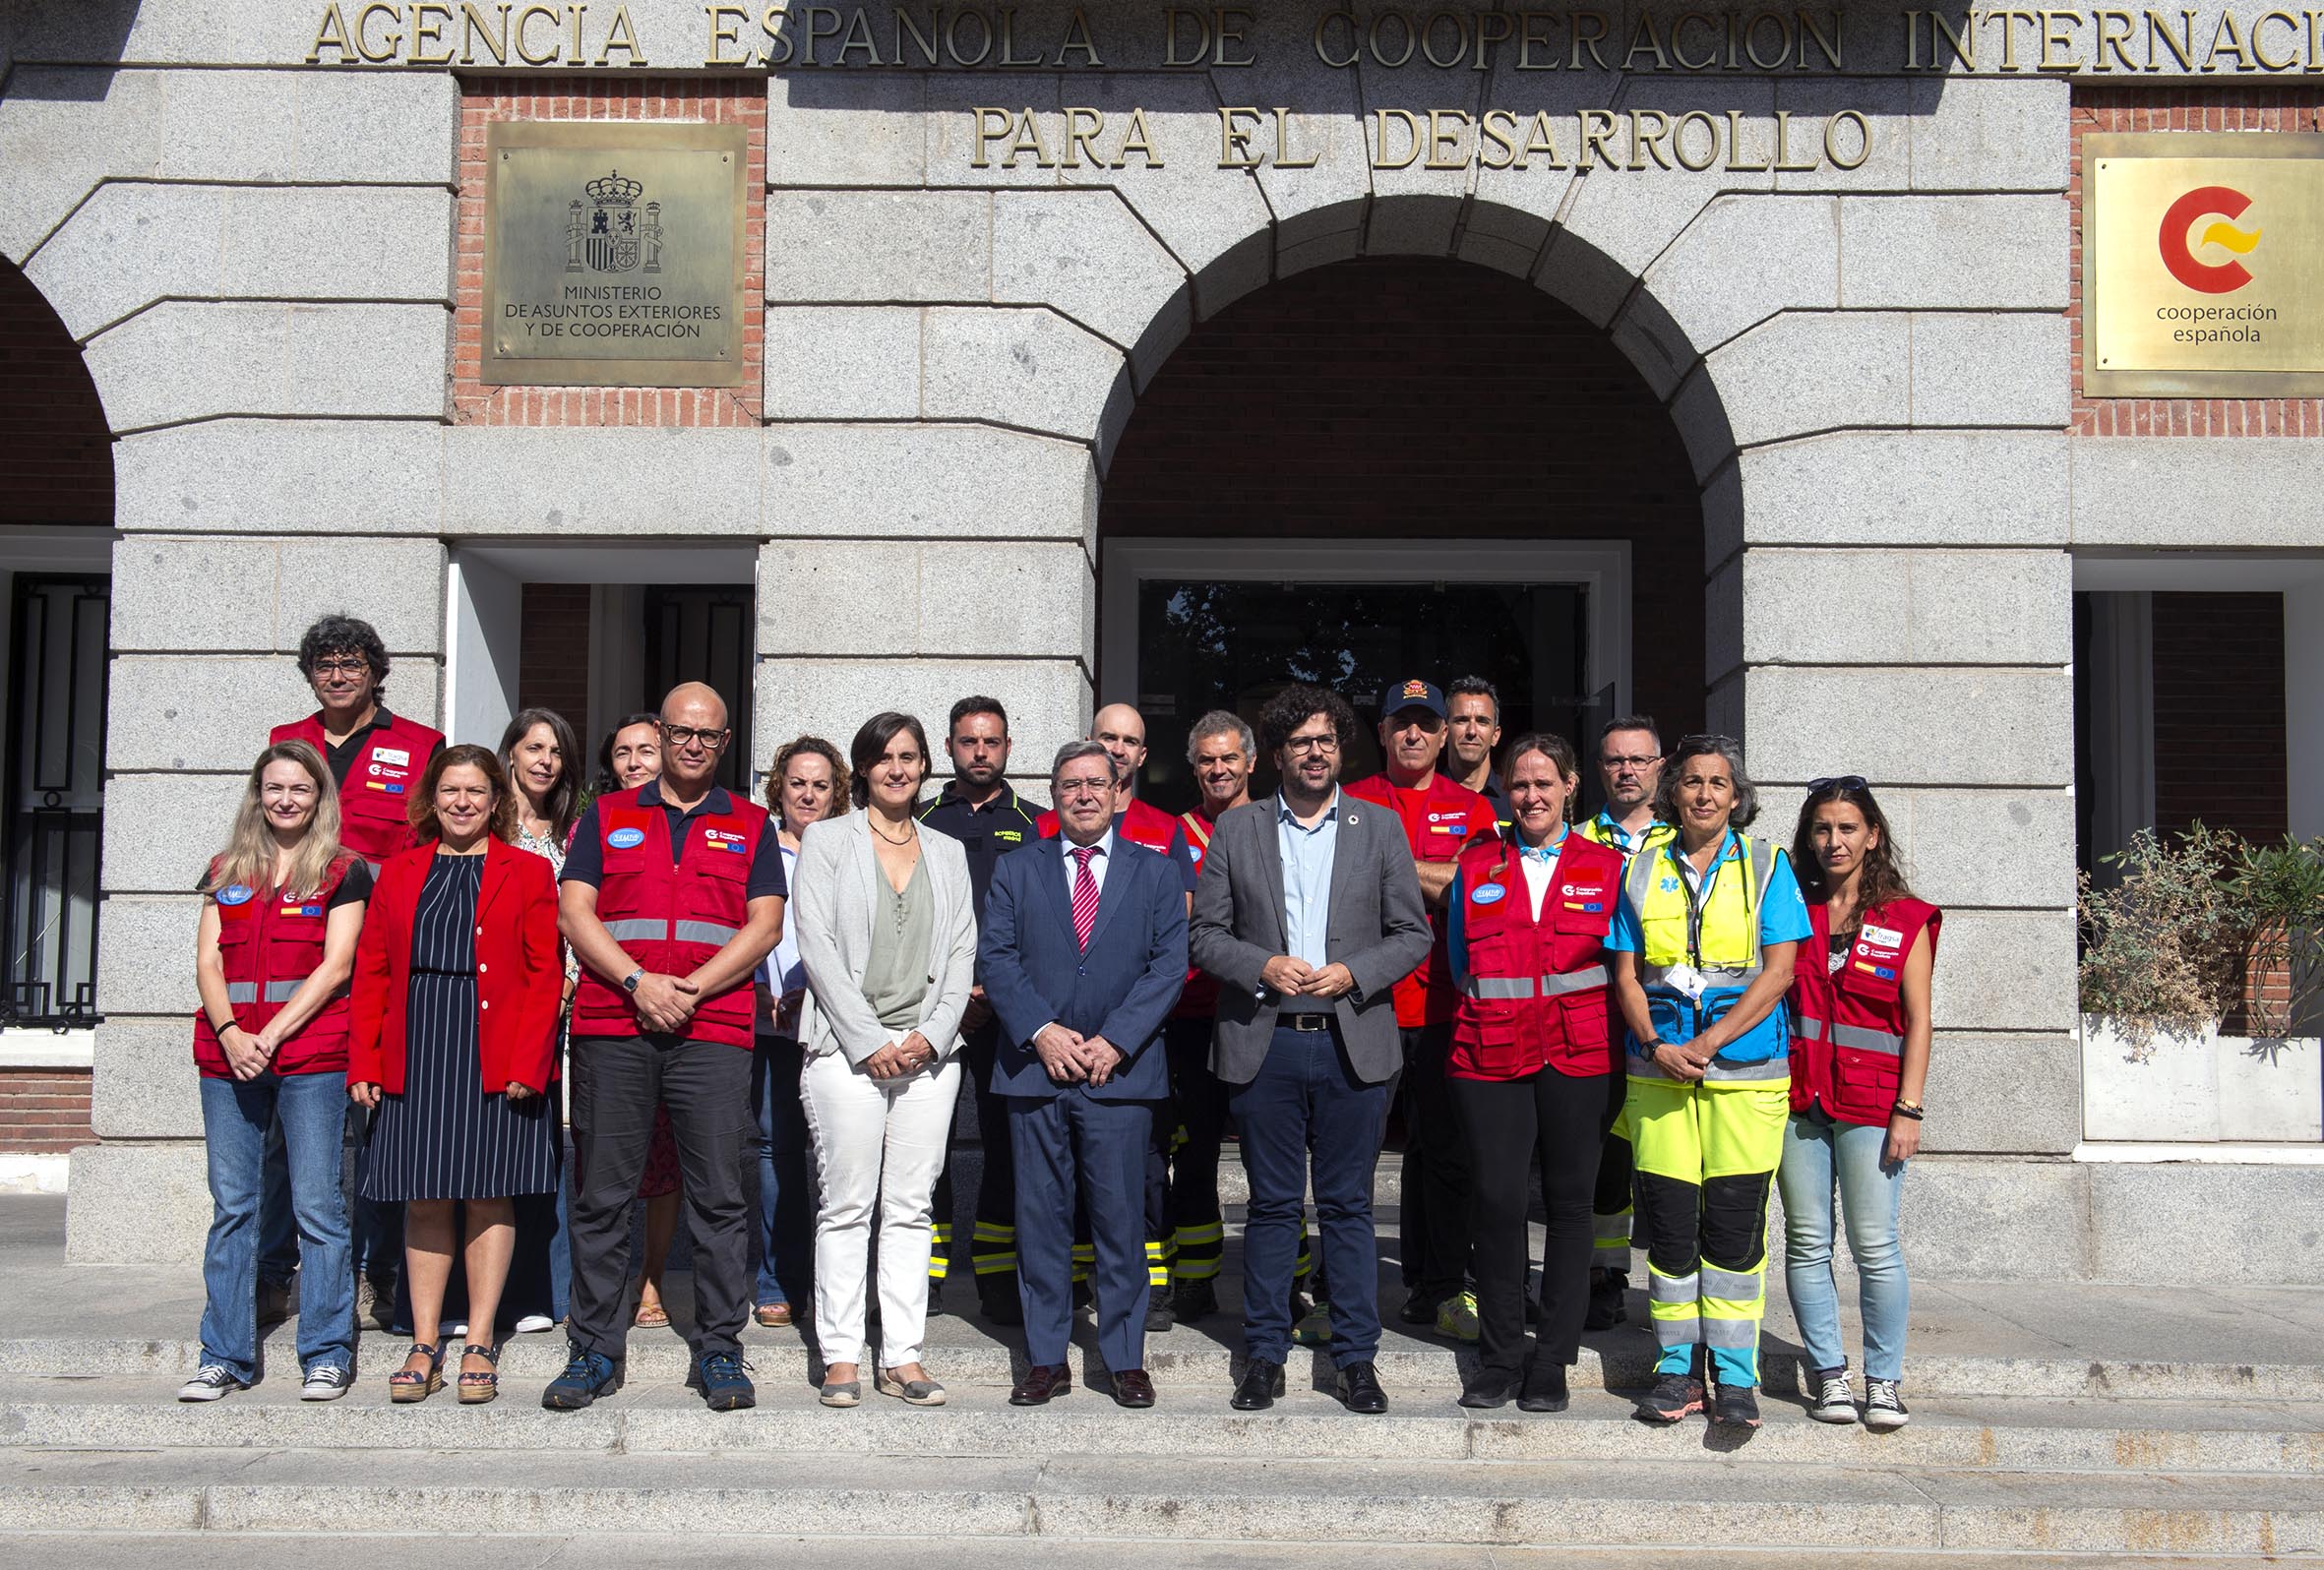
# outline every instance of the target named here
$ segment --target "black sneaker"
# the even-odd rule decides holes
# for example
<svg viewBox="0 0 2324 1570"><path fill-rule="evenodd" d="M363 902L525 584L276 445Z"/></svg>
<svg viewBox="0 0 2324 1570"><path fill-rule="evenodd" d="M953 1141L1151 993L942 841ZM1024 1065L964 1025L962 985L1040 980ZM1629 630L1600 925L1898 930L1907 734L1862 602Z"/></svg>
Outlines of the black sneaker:
<svg viewBox="0 0 2324 1570"><path fill-rule="evenodd" d="M698 1359L688 1376L687 1386L700 1392L710 1411L728 1411L755 1408L755 1389L746 1371L750 1366L736 1352L712 1353Z"/></svg>
<svg viewBox="0 0 2324 1570"><path fill-rule="evenodd" d="M1893 1380L1868 1379L1864 1420L1866 1427L1875 1431L1891 1431L1909 1422L1909 1414L1899 1395L1898 1382Z"/></svg>
<svg viewBox="0 0 2324 1570"><path fill-rule="evenodd" d="M1626 1303L1627 1278L1623 1272L1593 1271L1588 1303L1583 1324L1585 1330L1607 1330L1627 1320Z"/></svg>
<svg viewBox="0 0 2324 1570"><path fill-rule="evenodd" d="M1701 1381L1684 1374L1667 1373L1660 1376L1653 1387L1637 1404L1633 1415L1642 1420L1658 1424L1675 1423L1686 1417L1704 1411L1704 1387Z"/></svg>
<svg viewBox="0 0 2324 1570"><path fill-rule="evenodd" d="M622 1364L602 1355L587 1351L577 1343L569 1343L570 1360L564 1371L544 1389L542 1406L549 1410L581 1410L622 1388L624 1376Z"/></svg>
<svg viewBox="0 0 2324 1570"><path fill-rule="evenodd" d="M1710 1410L1711 1421L1721 1425L1756 1429L1761 1421L1754 1387L1721 1384Z"/></svg>
<svg viewBox="0 0 2324 1570"><path fill-rule="evenodd" d="M1209 1279L1194 1279L1179 1282L1173 1297L1172 1307L1176 1320L1191 1323L1218 1312L1214 1282Z"/></svg>
<svg viewBox="0 0 2324 1570"><path fill-rule="evenodd" d="M931 1318L945 1315L947 1311L943 1301L943 1283L941 1279L931 1278L928 1289L927 1298L926 1316Z"/></svg>
<svg viewBox="0 0 2324 1570"><path fill-rule="evenodd" d="M1837 1424L1851 1424L1858 1420L1858 1409L1846 1365L1836 1369L1815 1371L1817 1393L1809 1408L1809 1417L1818 1421Z"/></svg>
<svg viewBox="0 0 2324 1570"><path fill-rule="evenodd" d="M1162 1333L1171 1330L1175 1322L1174 1308L1169 1289L1165 1286L1150 1288L1143 1328L1149 1333Z"/></svg>
<svg viewBox="0 0 2324 1570"><path fill-rule="evenodd" d="M1518 1402L1519 1410L1530 1413L1560 1413L1568 1410L1570 1399L1565 1365L1537 1355L1528 1364Z"/></svg>
<svg viewBox="0 0 2324 1570"><path fill-rule="evenodd" d="M1424 1292L1416 1291L1409 1295L1397 1313L1398 1320L1406 1325L1436 1327L1440 1298Z"/></svg>
<svg viewBox="0 0 2324 1570"><path fill-rule="evenodd" d="M988 1289L980 1283L979 1298L982 1316L992 1325L1008 1327L1021 1326L1024 1322L1021 1301L1016 1286L1016 1278L1012 1274L1008 1276L1006 1289Z"/></svg>

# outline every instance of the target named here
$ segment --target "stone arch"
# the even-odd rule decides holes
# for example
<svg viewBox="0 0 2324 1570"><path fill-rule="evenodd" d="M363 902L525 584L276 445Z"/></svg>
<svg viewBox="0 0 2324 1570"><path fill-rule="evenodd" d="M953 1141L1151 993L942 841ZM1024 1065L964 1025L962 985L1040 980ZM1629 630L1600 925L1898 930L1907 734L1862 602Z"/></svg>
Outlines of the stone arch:
<svg viewBox="0 0 2324 1570"><path fill-rule="evenodd" d="M10 453L11 482L0 497L0 524L110 526L114 519L114 469L111 437L98 388L71 332L44 295L12 262L0 257L0 447Z"/></svg>

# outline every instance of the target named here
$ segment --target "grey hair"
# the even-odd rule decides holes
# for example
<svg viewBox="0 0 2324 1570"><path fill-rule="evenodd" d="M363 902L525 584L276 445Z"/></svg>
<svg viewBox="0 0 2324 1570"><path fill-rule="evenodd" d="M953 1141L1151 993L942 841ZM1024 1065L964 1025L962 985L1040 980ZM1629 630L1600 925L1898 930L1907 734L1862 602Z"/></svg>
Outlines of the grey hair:
<svg viewBox="0 0 2324 1570"><path fill-rule="evenodd" d="M1682 737L1663 770L1658 786L1654 806L1656 816L1675 824L1679 819L1675 794L1685 762L1696 756L1717 755L1729 765L1736 792L1736 804L1729 820L1732 827L1745 828L1756 818L1759 804L1756 784L1746 773L1741 744L1733 738L1719 735Z"/></svg>
<svg viewBox="0 0 2324 1570"><path fill-rule="evenodd" d="M1053 792L1055 783L1070 762L1092 755L1103 757L1108 765L1110 783L1118 786L1121 782L1122 770L1110 752L1100 743L1089 739L1079 739L1067 742L1059 748L1054 757L1050 775Z"/></svg>
<svg viewBox="0 0 2324 1570"><path fill-rule="evenodd" d="M1238 734L1246 757L1255 762L1257 750L1255 737L1250 724L1232 711L1217 709L1205 713L1193 724L1188 737L1188 761L1193 764L1198 741L1210 737L1231 732Z"/></svg>

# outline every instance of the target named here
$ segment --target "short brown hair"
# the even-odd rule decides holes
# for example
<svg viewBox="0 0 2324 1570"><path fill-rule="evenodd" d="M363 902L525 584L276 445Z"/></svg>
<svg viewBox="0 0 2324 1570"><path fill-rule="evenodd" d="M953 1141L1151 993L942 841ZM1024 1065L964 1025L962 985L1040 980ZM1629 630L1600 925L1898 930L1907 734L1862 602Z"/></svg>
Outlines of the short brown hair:
<svg viewBox="0 0 2324 1570"><path fill-rule="evenodd" d="M498 755L489 749L468 743L445 747L431 757L422 778L418 795L409 808L409 818L416 837L423 843L441 839L441 827L433 802L444 772L455 766L471 766L483 773L494 791L495 801L487 831L494 837L513 844L518 831L518 809L509 776Z"/></svg>
<svg viewBox="0 0 2324 1570"><path fill-rule="evenodd" d="M790 762L803 753L823 756L831 767L833 778L833 800L828 815L834 818L849 810L852 777L850 769L833 744L818 736L802 735L776 751L764 789L764 804L779 821L781 813L781 790Z"/></svg>

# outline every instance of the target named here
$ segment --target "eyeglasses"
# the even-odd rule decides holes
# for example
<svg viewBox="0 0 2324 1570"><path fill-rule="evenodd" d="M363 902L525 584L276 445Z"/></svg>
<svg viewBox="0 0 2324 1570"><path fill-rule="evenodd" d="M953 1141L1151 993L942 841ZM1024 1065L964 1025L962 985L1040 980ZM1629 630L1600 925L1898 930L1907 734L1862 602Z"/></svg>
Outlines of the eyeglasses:
<svg viewBox="0 0 2324 1570"><path fill-rule="evenodd" d="M1830 789L1837 789L1845 791L1862 791L1868 788L1868 781L1863 775L1851 774L1842 776L1822 777L1808 781L1806 788L1811 795Z"/></svg>
<svg viewBox="0 0 2324 1570"><path fill-rule="evenodd" d="M1340 744L1334 735L1288 738L1283 745L1284 751L1295 757L1311 753L1321 754L1337 753Z"/></svg>
<svg viewBox="0 0 2324 1570"><path fill-rule="evenodd" d="M1600 757L1601 766L1625 767L1635 769L1642 769L1659 761L1659 757L1654 755L1625 755Z"/></svg>
<svg viewBox="0 0 2324 1570"><path fill-rule="evenodd" d="M322 659L317 661L313 668L313 673L318 676L361 676L369 673L371 668L367 659L358 657L346 659Z"/></svg>
<svg viewBox="0 0 2324 1570"><path fill-rule="evenodd" d="M1059 780L1057 787L1057 793L1061 799L1098 798L1109 792L1113 787L1110 781L1088 779Z"/></svg>
<svg viewBox="0 0 2324 1570"><path fill-rule="evenodd" d="M660 723L660 729L671 748L683 748L698 741L706 749L714 751L723 747L731 735L731 728L701 728Z"/></svg>

